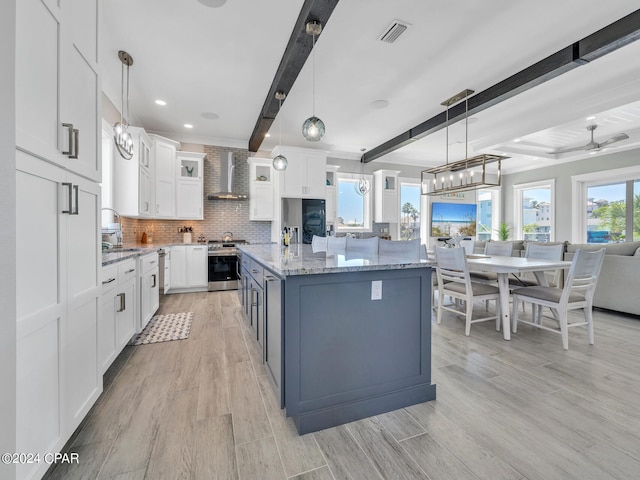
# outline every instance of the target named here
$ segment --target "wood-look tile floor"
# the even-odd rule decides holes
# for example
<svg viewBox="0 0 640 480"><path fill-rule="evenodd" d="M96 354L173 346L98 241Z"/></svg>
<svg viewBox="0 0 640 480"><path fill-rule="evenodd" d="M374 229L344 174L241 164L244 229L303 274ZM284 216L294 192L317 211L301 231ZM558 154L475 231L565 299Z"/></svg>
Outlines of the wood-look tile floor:
<svg viewBox="0 0 640 480"><path fill-rule="evenodd" d="M563 351L560 336L522 325L509 343L503 340L492 322L473 324L470 337L465 337L462 319L446 314L440 326L433 321L432 377L437 386L437 400L299 437L293 425L280 411L243 319L236 292L215 292L164 296L159 313L195 312L190 338L184 340L126 348L106 374L104 392L69 444L66 451L79 453L79 465L61 465L47 473L47 479L231 479L254 480L286 479L309 480L440 479L535 480L576 479L585 480L640 478L640 318L595 311L596 345L589 346L583 329L570 330L570 351Z"/></svg>

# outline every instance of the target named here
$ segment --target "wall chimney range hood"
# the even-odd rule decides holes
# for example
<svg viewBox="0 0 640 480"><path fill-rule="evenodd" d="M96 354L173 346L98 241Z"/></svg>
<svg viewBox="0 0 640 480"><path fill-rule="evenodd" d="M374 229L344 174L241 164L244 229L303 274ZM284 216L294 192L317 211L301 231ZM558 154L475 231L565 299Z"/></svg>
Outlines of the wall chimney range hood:
<svg viewBox="0 0 640 480"><path fill-rule="evenodd" d="M233 156L233 152L227 152L226 159L223 154L221 160L220 190L207 196L207 200L244 200L249 197L245 194L241 194L234 191L234 178L235 166Z"/></svg>

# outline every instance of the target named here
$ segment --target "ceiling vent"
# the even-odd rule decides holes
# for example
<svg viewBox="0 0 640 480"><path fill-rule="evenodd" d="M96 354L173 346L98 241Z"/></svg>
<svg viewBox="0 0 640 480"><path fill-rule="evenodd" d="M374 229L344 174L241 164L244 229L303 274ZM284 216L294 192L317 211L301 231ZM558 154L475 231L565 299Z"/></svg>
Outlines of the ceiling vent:
<svg viewBox="0 0 640 480"><path fill-rule="evenodd" d="M410 24L398 20L394 20L385 30L383 34L379 38L380 41L387 43L393 43L409 28Z"/></svg>

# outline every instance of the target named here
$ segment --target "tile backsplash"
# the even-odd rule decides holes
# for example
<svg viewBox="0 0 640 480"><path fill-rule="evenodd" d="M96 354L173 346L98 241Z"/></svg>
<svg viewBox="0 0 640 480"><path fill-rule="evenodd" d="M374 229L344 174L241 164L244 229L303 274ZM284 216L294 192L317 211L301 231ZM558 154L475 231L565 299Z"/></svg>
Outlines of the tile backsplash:
<svg viewBox="0 0 640 480"><path fill-rule="evenodd" d="M122 218L124 245L139 244L143 233L152 234L153 243L178 243L182 241L182 233L178 233L181 227L190 226L193 230L193 242L196 242L200 235L204 235L207 241L220 239L226 231L232 232L234 238L245 240L251 243L269 243L271 236L271 222L249 221L249 200L207 200L205 196L220 190L221 158L230 151L234 153L235 167L235 191L249 195L249 179L248 150L244 149L204 145L203 151L206 155L204 162L204 220L147 220L132 218Z"/></svg>

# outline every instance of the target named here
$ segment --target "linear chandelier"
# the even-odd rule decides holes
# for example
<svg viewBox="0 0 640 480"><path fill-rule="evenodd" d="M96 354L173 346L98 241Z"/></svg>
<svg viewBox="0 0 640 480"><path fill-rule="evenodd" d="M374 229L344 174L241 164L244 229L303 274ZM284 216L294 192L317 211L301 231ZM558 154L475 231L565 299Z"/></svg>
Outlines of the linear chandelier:
<svg viewBox="0 0 640 480"><path fill-rule="evenodd" d="M421 195L440 195L448 193L500 186L501 182L501 161L509 157L492 154L483 154L468 158L468 98L474 91L466 89L441 103L441 105L446 106L446 164L421 171ZM448 132L449 120L449 107L457 103L465 98L465 159L449 163L449 136Z"/></svg>

